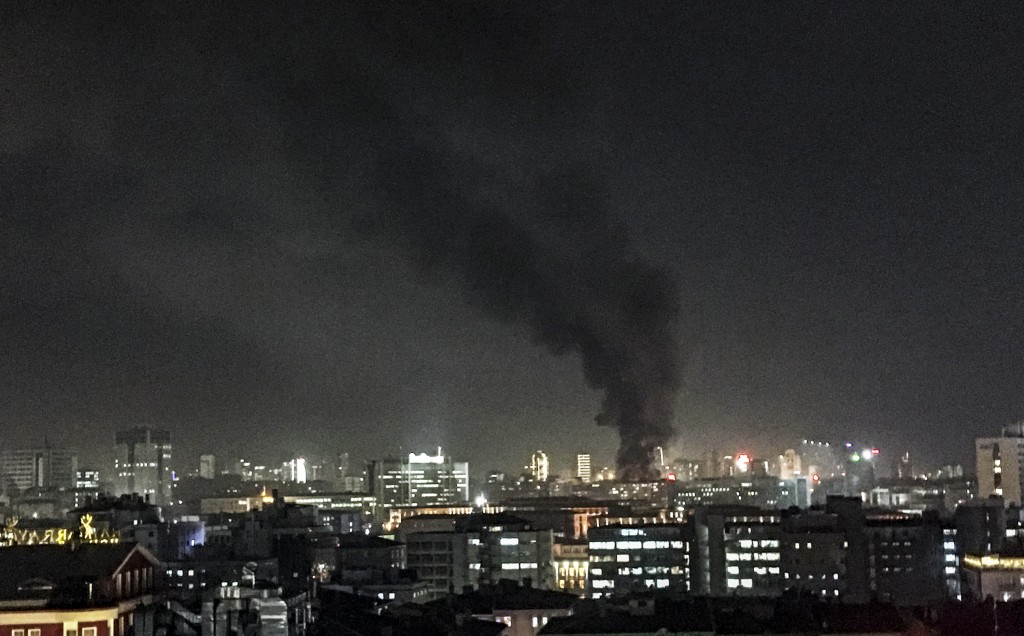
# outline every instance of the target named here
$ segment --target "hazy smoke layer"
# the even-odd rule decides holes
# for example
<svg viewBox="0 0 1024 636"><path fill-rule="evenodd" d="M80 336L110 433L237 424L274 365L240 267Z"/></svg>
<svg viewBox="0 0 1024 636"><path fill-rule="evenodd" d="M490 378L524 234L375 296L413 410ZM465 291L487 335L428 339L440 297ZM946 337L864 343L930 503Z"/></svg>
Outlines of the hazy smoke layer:
<svg viewBox="0 0 1024 636"><path fill-rule="evenodd" d="M496 191L495 178L473 165L432 149L402 143L401 150L386 153L377 167L375 187L387 212L372 221L375 227L410 250L426 269L457 278L471 303L500 321L527 324L537 340L555 354L579 353L587 383L605 393L597 424L616 427L621 441L616 461L620 479L638 480L653 477L652 450L667 443L672 435L673 400L680 386L682 358L675 327L680 305L676 287L664 271L630 254L624 229L613 225L605 215L592 183L578 174L564 171L544 172L527 180L521 205L479 193Z"/></svg>

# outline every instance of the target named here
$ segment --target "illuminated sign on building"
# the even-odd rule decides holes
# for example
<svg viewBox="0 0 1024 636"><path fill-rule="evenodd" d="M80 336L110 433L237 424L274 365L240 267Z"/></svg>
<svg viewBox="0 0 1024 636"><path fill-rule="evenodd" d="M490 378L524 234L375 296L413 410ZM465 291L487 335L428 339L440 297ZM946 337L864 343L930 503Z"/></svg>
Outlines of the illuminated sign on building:
<svg viewBox="0 0 1024 636"><path fill-rule="evenodd" d="M105 529L99 530L92 525L93 519L92 515L86 514L80 519L80 527L76 529L62 528L48 528L42 529L18 528L19 519L15 517L9 518L0 534L0 547L7 547L17 545L61 545L69 543L95 543L106 544L119 543L120 539L119 534Z"/></svg>

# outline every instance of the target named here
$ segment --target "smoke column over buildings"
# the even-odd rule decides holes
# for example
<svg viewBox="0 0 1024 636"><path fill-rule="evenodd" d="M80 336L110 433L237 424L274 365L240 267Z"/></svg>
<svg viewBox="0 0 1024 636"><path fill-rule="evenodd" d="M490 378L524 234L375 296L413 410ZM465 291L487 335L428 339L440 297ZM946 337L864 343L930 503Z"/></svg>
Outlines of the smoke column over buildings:
<svg viewBox="0 0 1024 636"><path fill-rule="evenodd" d="M630 253L624 229L609 221L592 183L579 171L537 169L525 178L524 196L493 196L500 178L474 162L419 144L402 145L400 151L385 152L375 171L375 189L383 210L368 221L376 231L405 247L426 270L457 279L470 303L498 321L527 325L536 341L555 354L579 354L587 384L605 393L597 424L616 428L621 442L616 459L619 479L638 480L654 477L651 462L653 448L666 445L672 436L673 401L681 385L682 353L676 330L680 304L677 288L664 271Z"/></svg>

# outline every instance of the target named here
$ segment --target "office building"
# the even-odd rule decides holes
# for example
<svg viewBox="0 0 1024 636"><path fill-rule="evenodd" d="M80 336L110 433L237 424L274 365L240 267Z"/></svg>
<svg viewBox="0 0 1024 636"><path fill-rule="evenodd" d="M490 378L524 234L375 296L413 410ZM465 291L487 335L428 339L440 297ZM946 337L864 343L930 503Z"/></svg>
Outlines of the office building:
<svg viewBox="0 0 1024 636"><path fill-rule="evenodd" d="M76 470L75 485L71 491L72 495L72 503L74 508L78 508L83 506L91 500L97 499L100 494L100 478L99 471L86 469L86 470Z"/></svg>
<svg viewBox="0 0 1024 636"><path fill-rule="evenodd" d="M579 453L576 458L576 479L583 483L590 483L592 479L591 464L591 458L590 454L584 453Z"/></svg>
<svg viewBox="0 0 1024 636"><path fill-rule="evenodd" d="M1001 437L981 438L976 439L976 458L978 489L978 497L985 498L994 495L1002 498L1006 505L1022 506L1022 483L1024 476L1024 422L1003 427Z"/></svg>
<svg viewBox="0 0 1024 636"><path fill-rule="evenodd" d="M678 508L693 508L703 506L728 505L737 505L784 509L792 506L807 507L810 503L810 483L807 478L781 479L773 477L761 477L749 476L743 478L739 477L704 479L682 482L676 481L673 486L672 503Z"/></svg>
<svg viewBox="0 0 1024 636"><path fill-rule="evenodd" d="M437 530L405 533L408 567L416 572L419 580L426 581L435 592L443 592L494 585L503 580L510 580L525 585L548 589L555 588L555 576L553 562L553 537L551 529L537 528L527 520L507 514L474 513L466 516L433 515ZM415 516L408 521L415 522Z"/></svg>
<svg viewBox="0 0 1024 636"><path fill-rule="evenodd" d="M22 491L35 488L43 489L58 488L74 488L77 469L77 457L68 451L47 447L30 449L6 450L0 452L0 474L3 480L0 484L0 488L12 488Z"/></svg>
<svg viewBox="0 0 1024 636"><path fill-rule="evenodd" d="M200 455L199 473L199 477L205 479L214 479L216 475L215 464L215 455Z"/></svg>
<svg viewBox="0 0 1024 636"><path fill-rule="evenodd" d="M82 470L77 470L75 480L75 488L82 489L99 489L100 485L100 474L98 470L84 469Z"/></svg>
<svg viewBox="0 0 1024 636"><path fill-rule="evenodd" d="M588 534L589 569L588 574L588 596L595 598L614 595L623 595L639 591L650 591L679 594L688 592L690 588L689 555L690 544L686 535L687 527L679 524L662 524L658 525L614 525L591 528Z"/></svg>
<svg viewBox="0 0 1024 636"><path fill-rule="evenodd" d="M922 515L892 514L868 515L865 524L865 530L869 543L869 568L872 592L882 601L902 605L911 605L945 600L947 596L947 584L944 570L945 560L943 527L936 512L927 512Z"/></svg>
<svg viewBox="0 0 1024 636"><path fill-rule="evenodd" d="M378 504L386 506L403 505L428 505L462 503L469 501L469 471L467 462L456 462L443 454L439 447L437 455L411 453L405 458L374 461L368 465L369 492L375 496Z"/></svg>
<svg viewBox="0 0 1024 636"><path fill-rule="evenodd" d="M137 494L155 505L162 505L171 502L172 474L171 463L171 444L169 432L142 427L120 431L115 434L115 455L113 487L115 495L126 495Z"/></svg>
<svg viewBox="0 0 1024 636"><path fill-rule="evenodd" d="M756 507L740 506L710 506L696 509L689 522L693 538L690 566L690 586L695 594L714 596L772 596L781 593L782 585L780 557L781 513Z"/></svg>

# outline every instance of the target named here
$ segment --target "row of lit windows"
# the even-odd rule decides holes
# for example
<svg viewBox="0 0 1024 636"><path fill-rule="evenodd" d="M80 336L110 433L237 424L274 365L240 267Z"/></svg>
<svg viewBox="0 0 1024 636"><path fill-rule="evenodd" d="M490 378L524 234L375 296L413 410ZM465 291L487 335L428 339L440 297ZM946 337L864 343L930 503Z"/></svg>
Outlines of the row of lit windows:
<svg viewBox="0 0 1024 636"><path fill-rule="evenodd" d="M775 566L770 567L757 567L753 568L754 573L758 575L765 575L772 574L776 575L780 573L780 568ZM727 574L738 575L740 574L740 566L727 566Z"/></svg>
<svg viewBox="0 0 1024 636"><path fill-rule="evenodd" d="M657 540L635 541L594 541L589 544L590 550L611 550L615 549L622 550L644 550L667 549L685 549L685 542L678 540L667 541L665 540Z"/></svg>
<svg viewBox="0 0 1024 636"><path fill-rule="evenodd" d="M780 554L776 552L736 553L732 552L727 552L725 556L727 561L769 561L774 562L780 560Z"/></svg>
<svg viewBox="0 0 1024 636"><path fill-rule="evenodd" d="M775 539L759 540L742 539L738 541L739 547L743 549L758 548L758 547L767 548L779 548L779 541Z"/></svg>
<svg viewBox="0 0 1024 636"><path fill-rule="evenodd" d="M502 563L501 568L503 570L520 570L537 569L538 566L537 563Z"/></svg>

